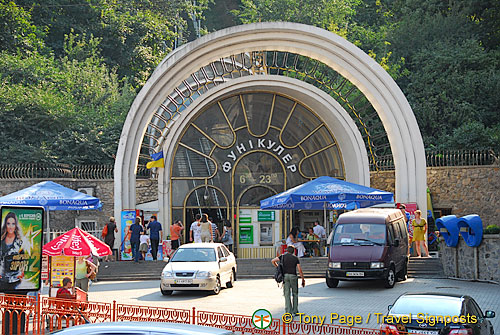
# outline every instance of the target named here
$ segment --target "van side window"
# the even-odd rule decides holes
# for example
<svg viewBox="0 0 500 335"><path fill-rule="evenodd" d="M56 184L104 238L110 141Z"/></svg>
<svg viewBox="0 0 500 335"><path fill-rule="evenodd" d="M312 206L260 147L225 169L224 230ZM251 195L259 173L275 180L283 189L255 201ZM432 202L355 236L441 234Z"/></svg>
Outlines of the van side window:
<svg viewBox="0 0 500 335"><path fill-rule="evenodd" d="M408 236L408 233L405 221L402 219L401 218L398 222L400 229L402 233L402 237L406 240Z"/></svg>
<svg viewBox="0 0 500 335"><path fill-rule="evenodd" d="M399 238L401 240L404 235L403 234L398 223L399 222L395 222L390 226L394 227L394 229L396 233L396 238Z"/></svg>
<svg viewBox="0 0 500 335"><path fill-rule="evenodd" d="M388 235L388 244L391 245L394 243L395 234L393 229L392 225L388 225L387 227Z"/></svg>

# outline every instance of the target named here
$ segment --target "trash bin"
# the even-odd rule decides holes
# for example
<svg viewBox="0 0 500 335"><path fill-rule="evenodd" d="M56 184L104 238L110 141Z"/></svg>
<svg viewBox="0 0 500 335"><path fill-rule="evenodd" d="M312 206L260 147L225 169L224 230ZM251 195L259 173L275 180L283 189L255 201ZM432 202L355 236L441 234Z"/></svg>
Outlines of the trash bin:
<svg viewBox="0 0 500 335"><path fill-rule="evenodd" d="M444 239L447 246L452 247L456 247L458 243L459 236L458 219L455 215L449 215L437 219L435 223L438 230L439 230L440 234Z"/></svg>
<svg viewBox="0 0 500 335"><path fill-rule="evenodd" d="M479 215L473 214L472 215L462 216L458 221L458 226L460 235L462 236L466 244L471 247L478 247L482 241L483 231L483 225Z"/></svg>

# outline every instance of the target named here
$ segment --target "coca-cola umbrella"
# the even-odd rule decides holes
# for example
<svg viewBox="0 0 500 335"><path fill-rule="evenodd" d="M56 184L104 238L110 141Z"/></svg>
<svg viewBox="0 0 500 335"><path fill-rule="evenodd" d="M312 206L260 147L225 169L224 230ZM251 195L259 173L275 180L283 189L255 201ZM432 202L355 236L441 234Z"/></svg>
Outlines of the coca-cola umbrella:
<svg viewBox="0 0 500 335"><path fill-rule="evenodd" d="M57 256L61 255L70 256L86 256L93 255L101 257L105 256L113 254L109 246L92 235L75 226L75 228L61 235L43 246L43 254L51 256Z"/></svg>

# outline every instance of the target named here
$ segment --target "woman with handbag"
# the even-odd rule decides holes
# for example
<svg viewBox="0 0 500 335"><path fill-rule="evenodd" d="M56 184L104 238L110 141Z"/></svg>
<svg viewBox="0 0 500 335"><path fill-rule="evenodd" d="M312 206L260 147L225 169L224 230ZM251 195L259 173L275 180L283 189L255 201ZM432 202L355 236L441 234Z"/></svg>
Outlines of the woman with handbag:
<svg viewBox="0 0 500 335"><path fill-rule="evenodd" d="M86 292L88 292L89 286L89 280L95 280L97 271L97 266L82 256L78 256L76 261L75 286L81 289Z"/></svg>
<svg viewBox="0 0 500 335"><path fill-rule="evenodd" d="M224 223L224 228L222 237L221 241L232 253L233 249L232 228L230 222L226 220Z"/></svg>

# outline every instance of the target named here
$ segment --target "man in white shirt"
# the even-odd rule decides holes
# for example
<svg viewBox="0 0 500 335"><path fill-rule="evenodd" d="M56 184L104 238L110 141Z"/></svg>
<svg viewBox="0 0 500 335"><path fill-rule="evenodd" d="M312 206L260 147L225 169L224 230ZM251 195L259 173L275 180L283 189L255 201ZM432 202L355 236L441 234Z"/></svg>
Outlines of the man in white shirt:
<svg viewBox="0 0 500 335"><path fill-rule="evenodd" d="M200 224L201 216L200 214L196 214L196 220L191 224L190 229L190 241L194 241L194 243L200 243L202 242L201 237L201 228Z"/></svg>
<svg viewBox="0 0 500 335"><path fill-rule="evenodd" d="M320 225L319 222L320 221L315 221L313 229L314 233L314 234L318 236L320 240L320 253L323 254L326 240L326 233L325 228Z"/></svg>

